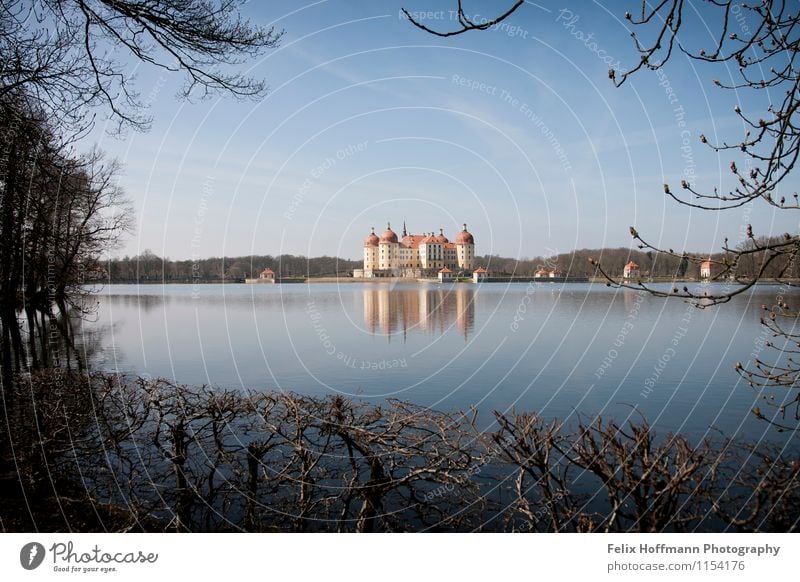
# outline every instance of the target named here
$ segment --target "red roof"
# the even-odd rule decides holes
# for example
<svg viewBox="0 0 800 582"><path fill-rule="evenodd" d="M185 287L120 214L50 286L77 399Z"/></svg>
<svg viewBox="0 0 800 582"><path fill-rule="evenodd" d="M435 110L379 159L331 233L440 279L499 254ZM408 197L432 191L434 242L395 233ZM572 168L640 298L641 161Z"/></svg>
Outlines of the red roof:
<svg viewBox="0 0 800 582"><path fill-rule="evenodd" d="M441 273L449 273L453 272L447 267L444 267L438 272Z"/></svg>
<svg viewBox="0 0 800 582"><path fill-rule="evenodd" d="M487 272L483 267L479 267L473 272L481 273L485 273Z"/></svg>
<svg viewBox="0 0 800 582"><path fill-rule="evenodd" d="M364 246L379 246L379 238L375 233L373 228L371 233L365 238L364 242Z"/></svg>
<svg viewBox="0 0 800 582"><path fill-rule="evenodd" d="M455 242L457 244L474 244L474 238L472 234L468 232L466 228L466 224L465 223L462 231L460 231L456 237Z"/></svg>
<svg viewBox="0 0 800 582"><path fill-rule="evenodd" d="M630 270L637 270L639 269L639 265L632 261L631 261L625 265L625 269Z"/></svg>
<svg viewBox="0 0 800 582"><path fill-rule="evenodd" d="M264 275L272 275L276 274L269 268L265 268L262 272L261 274Z"/></svg>
<svg viewBox="0 0 800 582"><path fill-rule="evenodd" d="M419 235L411 234L403 237L400 242L406 247L414 249L419 247L422 240L426 238L426 235Z"/></svg>
<svg viewBox="0 0 800 582"><path fill-rule="evenodd" d="M387 223L387 228L382 234L379 241L383 242L398 243L398 238L396 234L390 227Z"/></svg>

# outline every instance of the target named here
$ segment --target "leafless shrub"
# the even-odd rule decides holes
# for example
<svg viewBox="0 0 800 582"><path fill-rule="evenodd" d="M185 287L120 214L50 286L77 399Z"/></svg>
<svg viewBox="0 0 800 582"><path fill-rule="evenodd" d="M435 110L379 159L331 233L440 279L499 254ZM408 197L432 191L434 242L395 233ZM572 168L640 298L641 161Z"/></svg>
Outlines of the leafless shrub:
<svg viewBox="0 0 800 582"><path fill-rule="evenodd" d="M766 454L767 447L733 447L729 441L693 443L681 436L658 437L643 418L622 427L599 418L570 429L531 413L495 413L496 429L488 433L477 430L477 414L443 413L393 399L377 406L341 397L317 398L300 395L186 387L168 381L50 370L21 377L13 399L5 398L15 466L11 479L22 485L9 499L36 500L26 516L13 501L0 514L4 528L94 531L484 531L686 531L690 530L795 531L800 463L784 450ZM0 487L6 491L10 475L0 470Z"/></svg>

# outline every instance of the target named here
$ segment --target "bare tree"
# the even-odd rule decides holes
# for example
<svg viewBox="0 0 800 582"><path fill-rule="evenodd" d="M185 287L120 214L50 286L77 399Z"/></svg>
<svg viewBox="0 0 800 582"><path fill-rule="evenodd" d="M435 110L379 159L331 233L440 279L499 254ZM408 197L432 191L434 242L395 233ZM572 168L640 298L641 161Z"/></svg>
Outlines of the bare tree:
<svg viewBox="0 0 800 582"><path fill-rule="evenodd" d="M762 92L780 95L780 100L771 104L765 112L745 112L737 102L731 106L745 126L744 134L735 140L712 144L701 134L700 141L718 152L729 152L745 159L729 163L735 186L722 193L716 187L707 193L697 185L682 180L681 189L689 196L681 197L667 183L663 187L665 194L682 204L706 210L726 210L759 200L777 208L791 210L800 208L797 192L782 192L784 182L793 170L800 153L800 128L798 122L800 99L800 71L796 65L800 41L795 31L800 23L800 6L795 2L776 0L749 3L736 0L706 0L698 7L681 0L662 0L654 3L642 2L636 15L625 11L625 18L634 29L631 34L640 57L633 67L622 73L610 69L609 76L618 88L630 77L644 70L654 71L663 68L676 52L695 60L725 66L733 64L738 76L729 82L714 79L713 84L725 90ZM712 262L720 267L718 278L731 277L747 287L765 277L766 266L778 257L792 264L800 248L800 235L789 233L764 245L757 241L752 228L748 226L748 237L753 243L742 248L723 247L724 258ZM430 29L406 14L413 24L427 32L447 36L487 29L506 19L523 7L524 2L516 2L496 18L486 22L476 23L470 18L459 0L457 13L460 28L446 33ZM691 38L682 38L681 33L693 20L701 20L713 33L713 46L707 48L690 46ZM641 248L659 252L698 264L707 259L656 247L644 241L632 226L631 233ZM736 277L743 258L757 253L767 256L761 269L744 277ZM723 302L747 288L702 297L705 301ZM747 32L734 30L734 23L743 18L749 23ZM670 295L693 300L698 298L680 289ZM619 281L609 273L605 273L612 284L640 287Z"/></svg>
<svg viewBox="0 0 800 582"><path fill-rule="evenodd" d="M786 211L800 209L798 194L788 188L786 181L794 170L800 151L800 72L798 65L800 3L784 0L742 1L738 0L705 0L697 5L681 0L660 0L652 3L642 0L637 9L624 12L639 59L631 68L621 73L611 68L607 74L617 88L641 71L655 71L665 67L676 53L698 62L720 65L730 80L712 79L713 84L738 96L743 93L768 94L770 103L765 111L745 111L738 101L730 106L743 123L743 133L734 139L712 144L702 133L699 140L716 152L731 154L730 166L732 187L707 189L682 179L679 192L664 183L663 192L680 204L708 211L723 211L758 202ZM712 280L728 283L696 291L682 284L665 291L647 283L645 278L626 281L595 257L588 260L609 286L644 290L659 297L677 297L703 307L725 303L760 282L773 281L795 288L800 280L800 234L788 232L780 235L758 236L751 225L747 225L745 241L730 246L727 238L720 252L711 257L660 248L649 242L632 226L629 232L640 249L699 268L706 261L712 269ZM781 430L800 428L800 384L800 361L796 358L800 344L795 325L800 317L800 310L780 299L764 322L777 340L768 344L776 353L771 364L757 359L750 367L737 363L736 368L752 387L769 392L764 396L768 404L775 404L776 416L768 416L758 407L752 413L775 424ZM471 20L458 0L459 29L445 33L429 29L406 14L418 28L444 37L490 28L521 9L525 2L516 2L484 27ZM693 46L697 38L682 33L699 22L713 34L709 46ZM776 317L786 324L778 327Z"/></svg>
<svg viewBox="0 0 800 582"><path fill-rule="evenodd" d="M118 237L131 226L131 210L117 183L118 163L105 160L96 149L79 156L70 147L93 127L99 110L120 130L126 126L142 130L149 128L148 104L140 99L129 64L138 61L166 74L178 73L185 81L178 95L183 98L203 98L217 92L244 98L263 95L265 83L239 70L244 61L278 45L283 33L271 26L254 25L241 15L243 0L10 0L0 5L0 236L0 320L3 381L8 384L12 368L21 369L29 359L35 366L47 360L24 352L17 313L23 307L27 312L29 337L35 336L38 316L49 318L54 325L69 324L70 320L52 313L57 306L62 316L80 306L84 273L100 271L96 262L101 255L114 250ZM65 328L64 339L71 341Z"/></svg>
<svg viewBox="0 0 800 582"><path fill-rule="evenodd" d="M458 35L470 31L476 30L478 31L487 30L506 19L525 3L525 0L516 0L505 12L494 18L489 20L484 19L480 22L476 22L464 9L463 4L463 0L457 0L457 6L456 15L460 28L450 31L441 31L428 27L415 18L406 8L401 9L406 18L416 27L430 34L442 37L448 37Z"/></svg>
<svg viewBox="0 0 800 582"><path fill-rule="evenodd" d="M92 121L91 110L98 106L105 108L109 118L121 124L143 129L148 126L149 119L125 61L135 59L168 73L183 73L185 80L180 96L200 98L219 91L241 97L258 96L266 89L264 83L235 70L243 61L278 45L283 32L271 27L254 25L239 15L243 0L160 0L149 2L126 0L11 0L0 8L0 97L23 92L35 99L43 110L75 129L85 130Z"/></svg>
<svg viewBox="0 0 800 582"><path fill-rule="evenodd" d="M97 272L100 255L114 248L131 224L131 209L118 183L118 163L106 161L100 151L92 150L82 155L75 155L59 137L59 127L30 101L0 97L0 325L3 349L0 364L7 384L13 369L52 364L46 340L35 341L45 326L57 331L68 346L73 340L70 327L85 305L87 273ZM28 344L26 351L20 329L23 311Z"/></svg>
<svg viewBox="0 0 800 582"><path fill-rule="evenodd" d="M598 418L573 427L526 412L495 413L496 429L484 433L476 427L476 413L439 412L396 400L375 406L341 397L318 398L296 395L182 386L166 380L73 373L56 369L21 376L18 404L9 410L7 437L14 452L14 471L0 472L6 502L0 508L0 519L5 530L158 531L616 531L795 531L799 525L796 509L800 496L799 463L779 448L728 440L692 442L679 434L659 437L642 418L620 425ZM22 500L26 497L38 500L29 508Z"/></svg>

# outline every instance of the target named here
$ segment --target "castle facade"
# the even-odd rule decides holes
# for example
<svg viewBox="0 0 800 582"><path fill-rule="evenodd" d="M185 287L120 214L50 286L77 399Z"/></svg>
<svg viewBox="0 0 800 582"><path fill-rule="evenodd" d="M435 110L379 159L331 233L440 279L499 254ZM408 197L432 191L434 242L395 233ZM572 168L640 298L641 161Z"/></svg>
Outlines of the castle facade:
<svg viewBox="0 0 800 582"><path fill-rule="evenodd" d="M474 236L468 232L466 223L452 242L445 236L441 228L438 236L432 232L424 234L408 234L404 225L401 238L392 230L389 223L379 238L374 230L364 239L363 248L364 265L362 270L354 270L354 277L372 278L377 277L435 277L443 270L450 270L456 275L470 275L474 269L475 253Z"/></svg>

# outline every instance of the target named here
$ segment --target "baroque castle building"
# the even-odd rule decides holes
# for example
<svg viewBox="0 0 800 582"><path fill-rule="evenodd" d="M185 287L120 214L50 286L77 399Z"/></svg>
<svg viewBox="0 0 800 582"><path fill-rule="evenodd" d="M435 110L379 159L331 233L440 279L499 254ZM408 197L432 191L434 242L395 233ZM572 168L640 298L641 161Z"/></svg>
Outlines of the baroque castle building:
<svg viewBox="0 0 800 582"><path fill-rule="evenodd" d="M451 242L440 228L440 233L408 234L404 225L401 238L387 225L387 229L378 237L374 230L364 239L363 250L364 263L363 270L354 270L354 276L367 278L380 277L424 277L435 276L443 270L469 275L474 270L475 246L473 235L467 231L467 225L456 235L455 240Z"/></svg>

